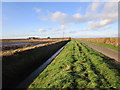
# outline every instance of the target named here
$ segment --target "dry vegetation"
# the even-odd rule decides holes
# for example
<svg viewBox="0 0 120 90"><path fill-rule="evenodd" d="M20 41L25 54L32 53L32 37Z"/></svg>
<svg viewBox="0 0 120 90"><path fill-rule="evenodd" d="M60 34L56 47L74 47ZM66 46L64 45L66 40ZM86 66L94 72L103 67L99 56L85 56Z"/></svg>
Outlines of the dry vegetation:
<svg viewBox="0 0 120 90"><path fill-rule="evenodd" d="M8 55L11 55L15 53L22 52L22 51L26 51L26 50L35 49L35 48L41 47L41 46L46 46L46 45L54 44L63 41L69 40L69 38L64 38L64 39L62 39L60 38L60 39L54 39L54 40L53 39L43 39L44 40L36 39L36 40L34 40L34 41L41 41L42 42L44 41L45 42L45 41L49 41L50 43L45 43L46 44L38 45L38 46L33 46L33 47L25 47L25 48L19 48L14 50L8 50L8 51L4 51L1 53L0 56L8 56ZM21 42L25 41L25 39L24 40L21 39L21 40L18 39L19 40L15 39L15 40L11 39L11 40L8 40L8 41L11 41L12 42L12 41L16 41L17 42L17 41L20 41ZM33 42L33 40L26 40L26 41L32 41ZM50 41L53 41L53 42L50 42ZM7 41L7 40L6 41Z"/></svg>
<svg viewBox="0 0 120 90"><path fill-rule="evenodd" d="M48 39L46 38L42 38L40 39L3 39L0 41L5 42L37 42L35 41L43 42L52 41L56 41L61 40L59 41L64 40L68 40L70 38L52 38Z"/></svg>
<svg viewBox="0 0 120 90"><path fill-rule="evenodd" d="M38 44L49 43L51 42L44 42L34 41L36 42L31 42L23 44L17 45L10 45L4 46L3 44L2 49L2 51L12 50L20 48L23 48L36 45Z"/></svg>
<svg viewBox="0 0 120 90"><path fill-rule="evenodd" d="M89 41L101 43L110 44L116 46L120 46L120 42L119 44L120 38L114 37L116 38L79 38L80 40L84 40Z"/></svg>

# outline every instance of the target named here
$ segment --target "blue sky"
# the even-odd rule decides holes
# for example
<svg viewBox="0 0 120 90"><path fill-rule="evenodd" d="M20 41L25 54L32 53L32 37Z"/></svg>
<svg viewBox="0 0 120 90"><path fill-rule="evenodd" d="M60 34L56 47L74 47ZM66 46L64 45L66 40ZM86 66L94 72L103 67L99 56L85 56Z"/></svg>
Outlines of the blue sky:
<svg viewBox="0 0 120 90"><path fill-rule="evenodd" d="M117 22L118 16L117 3L104 3L98 2L100 3L90 2L43 2L3 2L2 5L2 26L3 24L2 34L3 38L27 38L31 36L45 38L49 36L54 38L57 37L63 37L63 33L64 33L64 37L85 38L96 37L117 37L118 35L118 20Z"/></svg>

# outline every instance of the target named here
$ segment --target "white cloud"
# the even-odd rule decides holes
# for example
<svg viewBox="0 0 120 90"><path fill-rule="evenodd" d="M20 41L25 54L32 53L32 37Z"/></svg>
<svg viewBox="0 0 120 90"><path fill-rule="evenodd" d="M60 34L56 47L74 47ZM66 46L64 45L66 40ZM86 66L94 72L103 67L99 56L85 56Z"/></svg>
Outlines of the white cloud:
<svg viewBox="0 0 120 90"><path fill-rule="evenodd" d="M116 12L117 9L118 11L118 3L113 2L111 3L110 1L109 3L105 3L104 6L103 12L106 12L104 13L108 12L108 13L112 12Z"/></svg>
<svg viewBox="0 0 120 90"><path fill-rule="evenodd" d="M40 13L41 11L41 9L39 8L34 8L34 10L36 13Z"/></svg>
<svg viewBox="0 0 120 90"><path fill-rule="evenodd" d="M75 14L70 18L72 18L72 22L75 23L79 23L87 21L89 19L87 17L80 14L81 13L77 13Z"/></svg>
<svg viewBox="0 0 120 90"><path fill-rule="evenodd" d="M100 7L101 3L97 2L93 2L91 5L91 10L94 12L98 11L99 7Z"/></svg>
<svg viewBox="0 0 120 90"><path fill-rule="evenodd" d="M59 11L56 12L51 14L50 20L55 21L55 22L58 21L62 23L65 23L66 22L68 17L67 14L63 13Z"/></svg>
<svg viewBox="0 0 120 90"><path fill-rule="evenodd" d="M109 19L105 19L97 22L91 22L93 21L88 22L88 27L89 25L90 29L98 29L107 25L113 22L113 21Z"/></svg>
<svg viewBox="0 0 120 90"><path fill-rule="evenodd" d="M68 26L66 25L60 25L59 27L55 28L40 28L35 31L40 32L47 32L49 29L51 32L55 31L53 32L58 31L62 31L68 29Z"/></svg>
<svg viewBox="0 0 120 90"><path fill-rule="evenodd" d="M63 25L61 25L59 29L62 30L68 29L67 28L67 26Z"/></svg>
<svg viewBox="0 0 120 90"><path fill-rule="evenodd" d="M36 31L41 32L46 32L48 30L46 29L40 28Z"/></svg>
<svg viewBox="0 0 120 90"><path fill-rule="evenodd" d="M101 28L103 27L113 23L117 21L118 19L118 3L114 2L110 3L112 2L106 3L94 2L92 3L88 6L84 15L80 13L75 13L72 15L71 16L66 13L60 12L62 11L58 11L51 13L53 12L49 12L49 15L45 17L41 18L41 20L48 21L57 22L61 24L76 23L88 23L88 26L85 26L89 28L86 30L95 29ZM58 31L56 30L61 30L60 26L59 28L54 29L54 30ZM62 28L64 27L62 26L61 26ZM100 10L102 11L99 11Z"/></svg>
<svg viewBox="0 0 120 90"><path fill-rule="evenodd" d="M57 28L54 28L51 30L55 31L59 31L68 29L68 26L64 25L61 25L61 26Z"/></svg>
<svg viewBox="0 0 120 90"><path fill-rule="evenodd" d="M88 18L87 17L80 14L81 13L76 13L71 16L69 16L65 13L58 11L54 13L52 13L48 16L50 17L45 17L41 18L41 20L48 21L58 22L63 24L68 23L78 23L87 21Z"/></svg>
<svg viewBox="0 0 120 90"><path fill-rule="evenodd" d="M95 20L93 21L88 21L88 24L89 28L94 29L98 29L113 23L117 21L118 19L118 9L117 11L118 7L118 4L114 2L115 3L104 3L104 5L103 9L101 13L96 13L95 15L91 15L92 20ZM95 21L96 20L98 21Z"/></svg>

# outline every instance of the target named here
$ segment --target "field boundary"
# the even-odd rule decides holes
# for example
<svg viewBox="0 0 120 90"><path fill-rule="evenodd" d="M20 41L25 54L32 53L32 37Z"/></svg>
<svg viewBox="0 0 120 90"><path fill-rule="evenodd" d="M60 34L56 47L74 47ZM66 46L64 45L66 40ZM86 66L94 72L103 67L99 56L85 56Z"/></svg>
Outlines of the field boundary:
<svg viewBox="0 0 120 90"><path fill-rule="evenodd" d="M79 38L79 40L91 41L92 42L102 43L109 44L115 46L120 46L119 40L120 42L120 37L110 37L108 38Z"/></svg>
<svg viewBox="0 0 120 90"><path fill-rule="evenodd" d="M64 41L65 40L60 40L58 41L53 42L42 44L43 45L31 46L33 47L29 46L31 47L19 48L14 50L2 51L2 54L1 52L0 56L7 56L12 55L16 53L21 52L28 50L34 49L40 47L49 45L57 43ZM66 39L65 41L67 41Z"/></svg>
<svg viewBox="0 0 120 90"><path fill-rule="evenodd" d="M80 40L77 41L79 41L86 44L89 48L90 47L95 50L102 53L103 54L117 61L118 62L120 62L119 57L120 52L116 50L111 49L104 47L99 46L95 44L92 44L92 43Z"/></svg>

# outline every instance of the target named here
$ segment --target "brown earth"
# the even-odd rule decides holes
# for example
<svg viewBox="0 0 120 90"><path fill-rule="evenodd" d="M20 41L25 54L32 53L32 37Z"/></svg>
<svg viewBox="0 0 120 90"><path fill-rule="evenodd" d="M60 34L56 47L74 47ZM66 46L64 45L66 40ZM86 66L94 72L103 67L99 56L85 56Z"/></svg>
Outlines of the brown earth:
<svg viewBox="0 0 120 90"><path fill-rule="evenodd" d="M38 41L41 42L54 41L58 41L61 40L59 41L64 40L69 40L71 38L51 38L49 39L45 38L41 38L39 39L4 39L0 40L2 42L34 42Z"/></svg>
<svg viewBox="0 0 120 90"><path fill-rule="evenodd" d="M13 41L13 42L24 42L24 41L27 42L27 41L34 42L35 41L35 42L38 42L39 41L39 42L49 42L49 43L45 43L41 45L38 45L38 46L33 46L33 47L24 47L24 48L19 48L14 50L2 51L2 53L0 53L0 56L8 56L8 55L11 55L17 52L22 52L22 51L30 50L35 48L37 48L42 46L46 46L46 45L55 44L55 43L62 42L62 41L67 41L70 40L70 38L54 38L54 41L53 38L52 39L43 39L43 40L42 39L36 39L36 40L33 39L33 40L26 40L26 39L21 39L21 40L20 39L12 39L11 40L10 39L9 40L7 39L5 40L4 43L5 41L9 41L10 42L11 41L12 42ZM26 41L25 41L26 40Z"/></svg>
<svg viewBox="0 0 120 90"><path fill-rule="evenodd" d="M2 47L2 51L13 50L20 48L23 48L28 47L32 45L43 44L47 43L51 43L53 41L43 42L36 41L34 42L30 42L25 44L15 45L9 45L5 46L3 45Z"/></svg>

